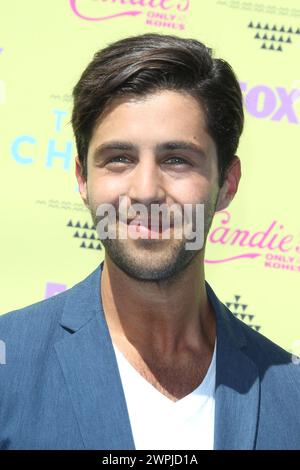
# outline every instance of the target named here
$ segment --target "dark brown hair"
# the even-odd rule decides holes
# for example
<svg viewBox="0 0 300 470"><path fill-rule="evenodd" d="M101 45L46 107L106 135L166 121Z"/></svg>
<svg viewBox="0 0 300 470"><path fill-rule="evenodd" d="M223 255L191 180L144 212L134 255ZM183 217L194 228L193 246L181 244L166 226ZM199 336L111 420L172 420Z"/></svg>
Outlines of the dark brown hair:
<svg viewBox="0 0 300 470"><path fill-rule="evenodd" d="M244 116L241 90L234 72L231 67L225 60L212 57L212 50L196 39L187 39L174 36L150 33L122 39L97 52L82 74L73 91L74 104L72 116L72 124L75 136L79 159L82 165L84 176L87 176L87 155L90 138L97 119L99 118L108 104L116 97L128 95L144 96L160 90L173 90L187 92L198 100L204 111L207 131L216 144L219 166L219 182L222 186L225 173L236 152L244 123Z"/></svg>

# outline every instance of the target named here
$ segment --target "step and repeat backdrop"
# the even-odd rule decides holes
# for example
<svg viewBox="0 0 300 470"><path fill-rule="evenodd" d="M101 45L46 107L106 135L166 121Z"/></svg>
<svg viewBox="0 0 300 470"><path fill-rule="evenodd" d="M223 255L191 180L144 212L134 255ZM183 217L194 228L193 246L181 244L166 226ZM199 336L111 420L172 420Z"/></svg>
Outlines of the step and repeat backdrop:
<svg viewBox="0 0 300 470"><path fill-rule="evenodd" d="M242 163L242 177L239 192L228 210L216 214L207 244L206 259L206 277L218 295L237 317L290 351L300 353L300 311L298 295L300 288L300 228L299 211L300 189L300 0L241 1L237 0L53 0L49 2L11 0L0 5L0 130L1 208L1 291L0 314L8 312L64 291L88 275L104 259L104 251L95 231L89 214L81 202L74 174L75 146L70 122L72 103L71 95L73 86L96 51L121 37L148 32L157 32L199 39L214 50L214 55L230 61L239 79L244 98L246 122L238 153Z"/></svg>

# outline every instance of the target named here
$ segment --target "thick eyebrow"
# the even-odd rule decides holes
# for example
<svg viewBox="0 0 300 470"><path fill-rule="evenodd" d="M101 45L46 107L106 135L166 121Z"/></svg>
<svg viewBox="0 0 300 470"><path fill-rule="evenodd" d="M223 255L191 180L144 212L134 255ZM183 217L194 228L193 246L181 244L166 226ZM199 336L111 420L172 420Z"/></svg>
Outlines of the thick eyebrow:
<svg viewBox="0 0 300 470"><path fill-rule="evenodd" d="M170 141L158 144L155 147L155 153L161 153L164 151L178 151L182 150L189 151L202 157L206 157L206 153L201 147L194 143L189 141L176 141ZM133 151L138 152L138 147L130 142L122 141L109 141L99 145L95 150L93 155L95 160L96 159L102 156L105 151L110 150Z"/></svg>
<svg viewBox="0 0 300 470"><path fill-rule="evenodd" d="M168 151L172 151L183 150L192 152L201 156L205 158L206 154L203 148L202 148L198 145L192 142L188 141L169 141L171 142L167 142L160 144L158 144L155 148L157 152Z"/></svg>

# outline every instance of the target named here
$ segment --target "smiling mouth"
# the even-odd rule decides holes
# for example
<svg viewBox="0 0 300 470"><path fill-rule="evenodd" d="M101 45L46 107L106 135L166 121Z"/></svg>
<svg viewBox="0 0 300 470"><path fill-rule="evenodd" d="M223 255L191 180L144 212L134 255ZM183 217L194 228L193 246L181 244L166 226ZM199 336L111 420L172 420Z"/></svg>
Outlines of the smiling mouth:
<svg viewBox="0 0 300 470"><path fill-rule="evenodd" d="M152 220L152 222L151 223L151 218L145 219L135 219L127 220L127 225L133 226L135 227L139 227L142 229L147 229L150 231L152 230L161 232L163 228L162 225L162 217L159 217L159 219ZM170 223L170 228L172 227L172 223Z"/></svg>

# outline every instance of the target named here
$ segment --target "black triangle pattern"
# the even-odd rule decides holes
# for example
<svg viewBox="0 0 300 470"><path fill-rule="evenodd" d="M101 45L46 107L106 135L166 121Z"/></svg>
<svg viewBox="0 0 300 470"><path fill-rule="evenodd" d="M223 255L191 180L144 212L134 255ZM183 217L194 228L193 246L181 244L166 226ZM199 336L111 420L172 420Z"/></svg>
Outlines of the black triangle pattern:
<svg viewBox="0 0 300 470"><path fill-rule="evenodd" d="M240 319L249 326L257 331L261 330L261 326L253 323L253 318L254 320L255 316L253 313L249 313L247 312L248 304L244 303L245 302L240 302L241 296L239 295L234 295L234 300L227 302L225 302L225 304L234 316Z"/></svg>
<svg viewBox="0 0 300 470"><path fill-rule="evenodd" d="M75 228L77 230L73 234L73 238L84 239L79 246L81 248L91 249L98 250L102 250L103 248L99 238L96 232L95 226L86 222L83 223L77 220L75 221L71 219L66 224L67 227ZM86 243L85 239L86 241L90 240L90 243ZM90 231L90 233L87 232Z"/></svg>
<svg viewBox="0 0 300 470"><path fill-rule="evenodd" d="M278 38L275 34L269 36L266 32L262 35L263 31L267 31L287 34L291 35L293 34L300 35L300 27L296 28L291 26L288 27L283 25L278 26L275 24L269 24L267 23L263 26L260 22L250 21L247 27L258 31L254 34L254 39L260 39L265 42L263 42L260 48L265 50L278 51L282 52L283 50L281 43L278 47L273 44L266 44L266 41L278 42L288 44L292 44L293 42L291 36L285 37L281 34ZM260 34L259 30L262 30L262 33Z"/></svg>

